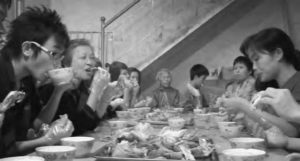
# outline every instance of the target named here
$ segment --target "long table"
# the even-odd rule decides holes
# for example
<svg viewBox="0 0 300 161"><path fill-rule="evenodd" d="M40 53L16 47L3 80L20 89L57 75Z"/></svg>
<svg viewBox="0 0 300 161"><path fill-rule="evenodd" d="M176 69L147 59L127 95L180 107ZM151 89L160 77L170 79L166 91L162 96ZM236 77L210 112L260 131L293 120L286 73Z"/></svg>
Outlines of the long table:
<svg viewBox="0 0 300 161"><path fill-rule="evenodd" d="M228 149L232 148L230 143L228 139L222 136L217 128L210 128L208 129L198 129L200 130L202 135L204 135L208 136L213 139L213 140L215 144L216 150L219 156L219 160L221 161L225 161L222 151ZM87 136L91 136L97 139L92 150L92 152L98 149L105 144L103 141L101 141L103 137L112 135L111 134L111 130L107 122L102 122L98 128L96 128L94 132L87 133ZM283 161L285 160L284 156L288 154L285 150L279 149L267 149L267 154L266 161ZM97 159L92 157L90 158L86 158L74 159L74 161L94 161ZM164 126L160 125L154 125L155 128L161 128Z"/></svg>

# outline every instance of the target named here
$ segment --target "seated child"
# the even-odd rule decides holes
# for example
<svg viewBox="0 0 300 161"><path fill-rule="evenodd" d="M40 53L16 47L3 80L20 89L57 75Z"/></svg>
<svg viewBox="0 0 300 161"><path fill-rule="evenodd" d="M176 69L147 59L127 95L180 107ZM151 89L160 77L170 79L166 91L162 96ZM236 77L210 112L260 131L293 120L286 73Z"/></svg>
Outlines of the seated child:
<svg viewBox="0 0 300 161"><path fill-rule="evenodd" d="M190 110L195 108L208 107L207 102L203 94L203 90L201 90L201 86L202 86L204 81L209 74L209 72L207 68L201 64L195 64L190 70L190 81L186 84L186 88L184 92L183 91L184 99L182 104L185 109L186 110Z"/></svg>
<svg viewBox="0 0 300 161"><path fill-rule="evenodd" d="M236 58L233 63L234 69L233 71L235 80L229 84L228 85L225 92L224 96L228 98L229 97L241 97L246 99L250 101L252 97L255 92L255 80L252 75L253 71L253 64L250 59L244 56L240 56Z"/></svg>
<svg viewBox="0 0 300 161"><path fill-rule="evenodd" d="M179 104L180 95L178 90L172 87L171 86L172 78L171 73L168 69L164 68L157 73L156 78L156 79L159 83L159 87L153 91L153 98L151 103L150 104L151 107L155 108L168 109L173 107L177 107Z"/></svg>

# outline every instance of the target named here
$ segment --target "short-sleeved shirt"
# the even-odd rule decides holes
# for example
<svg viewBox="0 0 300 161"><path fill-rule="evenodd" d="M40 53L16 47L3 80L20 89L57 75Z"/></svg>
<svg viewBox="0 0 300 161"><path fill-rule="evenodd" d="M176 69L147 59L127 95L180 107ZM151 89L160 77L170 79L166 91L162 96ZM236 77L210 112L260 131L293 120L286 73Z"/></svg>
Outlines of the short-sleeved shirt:
<svg viewBox="0 0 300 161"><path fill-rule="evenodd" d="M157 108L163 108L168 106L173 107L177 107L179 106L180 96L179 91L176 89L170 86L171 87L164 87L160 86L160 87L154 90L153 93L153 102L151 104L152 107Z"/></svg>
<svg viewBox="0 0 300 161"><path fill-rule="evenodd" d="M291 93L297 102L300 103L300 73L298 70L282 87L279 88L285 89L289 89Z"/></svg>
<svg viewBox="0 0 300 161"><path fill-rule="evenodd" d="M255 93L255 79L251 76L242 82L234 82L228 85L225 93L225 97L239 97L244 98L250 101L252 97Z"/></svg>
<svg viewBox="0 0 300 161"><path fill-rule="evenodd" d="M27 77L21 81L20 87L21 88L17 89L16 84L16 80L11 60L9 57L3 54L0 54L0 101L2 102L9 92L15 90L20 90L25 92L25 97L23 101L15 105L5 112L5 118L3 124L1 128L0 145L0 157L5 156L12 155L10 152L15 146L16 141L26 140L27 129L31 127L32 122L37 115L41 108L41 107L38 101L39 99L37 95L35 90L34 81L32 77Z"/></svg>

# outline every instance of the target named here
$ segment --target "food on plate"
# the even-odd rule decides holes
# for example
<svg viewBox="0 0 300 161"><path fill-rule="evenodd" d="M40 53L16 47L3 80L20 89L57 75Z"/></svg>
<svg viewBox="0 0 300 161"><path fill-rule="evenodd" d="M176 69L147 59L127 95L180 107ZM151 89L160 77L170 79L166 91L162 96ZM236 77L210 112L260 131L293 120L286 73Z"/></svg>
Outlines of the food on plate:
<svg viewBox="0 0 300 161"><path fill-rule="evenodd" d="M179 129L175 129L168 126L163 128L159 132L154 129L149 123L138 123L136 126L128 128L121 129L115 132L114 140L105 146L101 148L94 154L98 156L126 158L134 158L157 159L162 159L185 160L194 160L203 157L207 157L214 151L214 145L204 139L199 138L199 135L196 130Z"/></svg>
<svg viewBox="0 0 300 161"><path fill-rule="evenodd" d="M174 109L163 110L157 109L152 112L147 114L146 116L147 120L152 121L163 121L167 122L169 118L178 117L180 113L180 112Z"/></svg>
<svg viewBox="0 0 300 161"><path fill-rule="evenodd" d="M115 149L112 154L112 157L132 158L144 158L146 156L147 150L146 148L138 148L137 146L137 142L129 142L124 140L122 141L116 145Z"/></svg>

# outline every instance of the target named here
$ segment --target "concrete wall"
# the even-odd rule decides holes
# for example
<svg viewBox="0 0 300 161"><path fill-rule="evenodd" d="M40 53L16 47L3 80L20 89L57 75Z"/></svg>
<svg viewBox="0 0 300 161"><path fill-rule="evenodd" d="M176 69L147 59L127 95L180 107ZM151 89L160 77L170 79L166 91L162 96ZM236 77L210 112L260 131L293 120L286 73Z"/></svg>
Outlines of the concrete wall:
<svg viewBox="0 0 300 161"><path fill-rule="evenodd" d="M236 57L242 54L239 51L239 47L244 38L262 29L269 27L278 27L283 29L287 31L287 26L285 16L282 9L282 0L265 0L264 2L255 8L240 20L239 20L229 28L225 30L214 39L187 59L179 64L172 70L173 76L173 86L178 88L180 90L184 89L184 84L189 78L189 70L193 64L199 63L203 64L209 68L217 68L220 66L230 66L235 58ZM289 8L289 13L293 16L293 21L297 21L299 22L299 18L294 18L299 16L300 11L295 7L295 3L300 3L296 0L291 0L293 1L289 1L289 6L293 6ZM292 31L291 35L296 38L296 40L300 38L299 33L299 23L295 24L295 22L290 22L294 30ZM147 89L144 93L149 94L155 87L156 89L157 84L153 84L153 86ZM294 3L292 5L290 3Z"/></svg>
<svg viewBox="0 0 300 161"><path fill-rule="evenodd" d="M126 63L130 66L142 67L147 65L161 54L167 48L177 41L195 27L219 11L232 0L143 0L135 6L119 19L111 24L107 29L108 32L112 32L112 34L108 41L108 46L109 52L108 61L118 60ZM57 10L62 16L69 29L74 31L99 31L100 23L99 19L102 15L109 19L133 0L90 0L86 1L80 0L51 0L51 7Z"/></svg>
<svg viewBox="0 0 300 161"><path fill-rule="evenodd" d="M287 8L288 11L287 12L288 15L287 16L289 22L290 28L290 33L294 41L297 48L300 49L300 11L299 9L300 5L300 1L298 0L283 0L286 1L288 3Z"/></svg>

